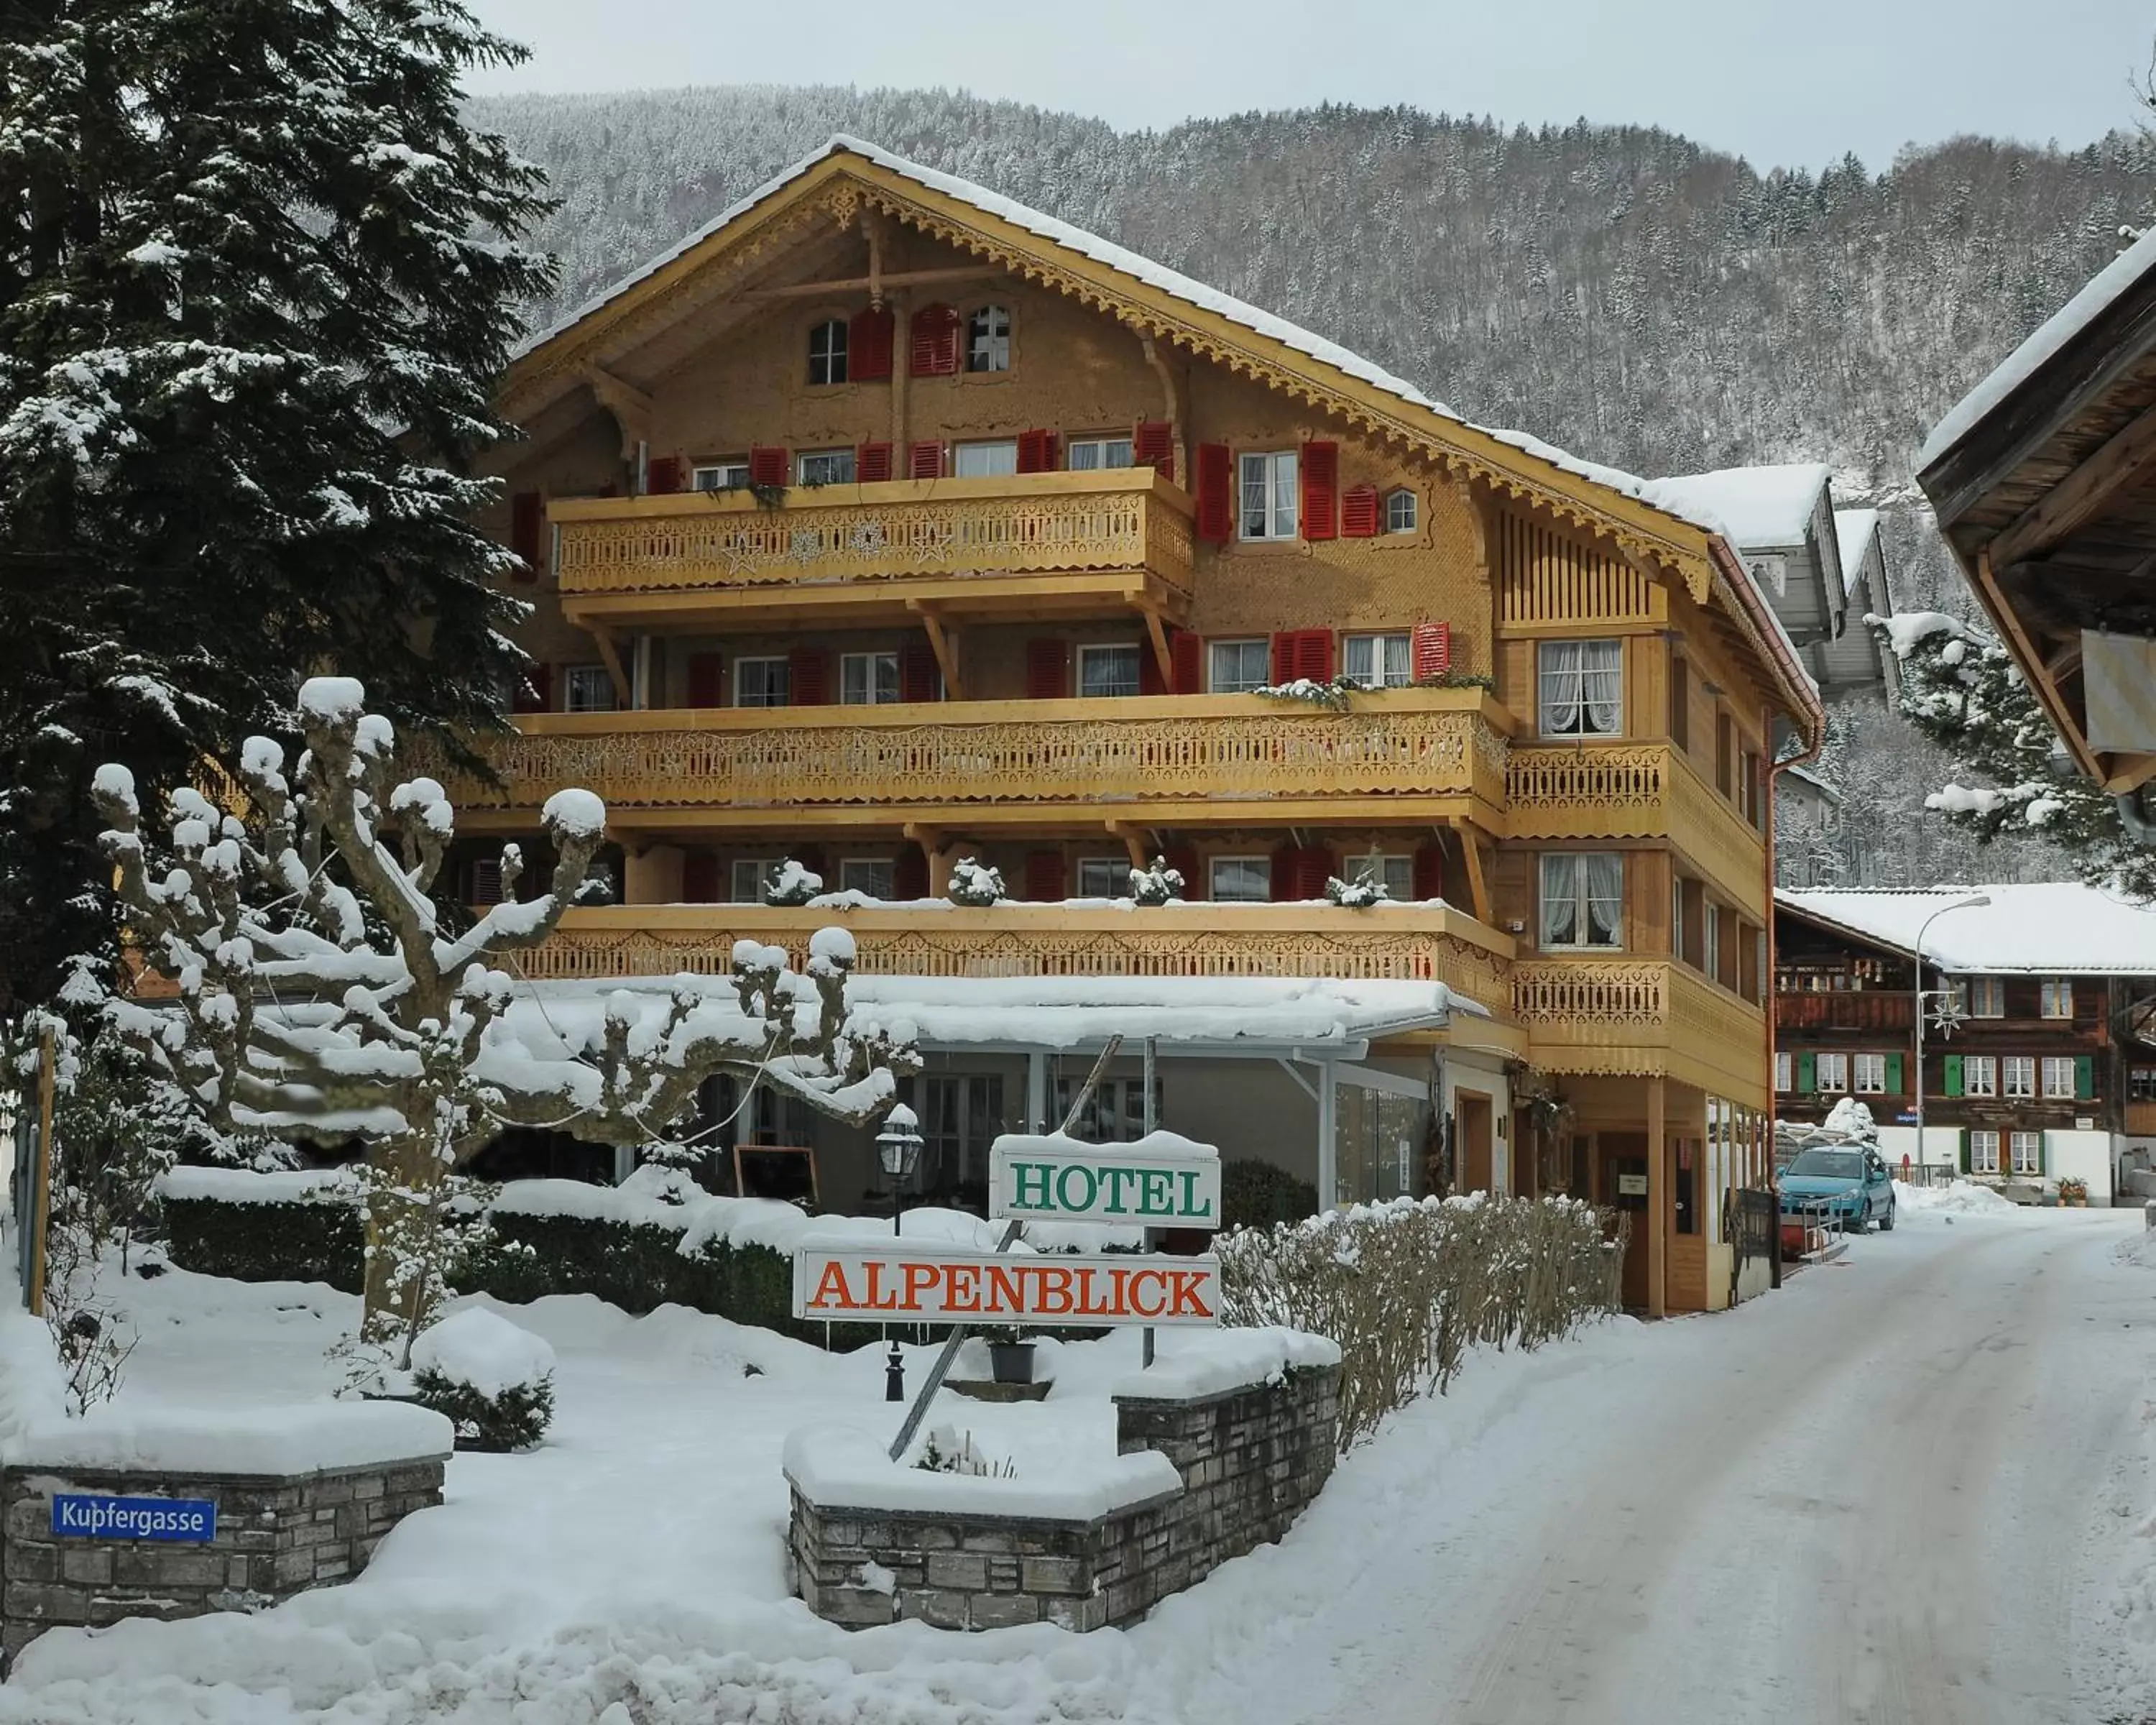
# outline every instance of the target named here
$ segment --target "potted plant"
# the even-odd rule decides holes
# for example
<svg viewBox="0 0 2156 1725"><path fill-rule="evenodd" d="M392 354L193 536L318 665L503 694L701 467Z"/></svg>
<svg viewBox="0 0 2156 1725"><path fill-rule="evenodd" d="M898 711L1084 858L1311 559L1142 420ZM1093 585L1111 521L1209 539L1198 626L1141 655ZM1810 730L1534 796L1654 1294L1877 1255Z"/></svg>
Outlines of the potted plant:
<svg viewBox="0 0 2156 1725"><path fill-rule="evenodd" d="M1034 1380L1035 1344L1024 1330L1014 1326L989 1330L987 1336L993 1381L1006 1384L1030 1384Z"/></svg>
<svg viewBox="0 0 2156 1725"><path fill-rule="evenodd" d="M2058 1183L2058 1194L2060 1204L2077 1207L2086 1207L2087 1201L2087 1185L2085 1179L2076 1177L2062 1177Z"/></svg>

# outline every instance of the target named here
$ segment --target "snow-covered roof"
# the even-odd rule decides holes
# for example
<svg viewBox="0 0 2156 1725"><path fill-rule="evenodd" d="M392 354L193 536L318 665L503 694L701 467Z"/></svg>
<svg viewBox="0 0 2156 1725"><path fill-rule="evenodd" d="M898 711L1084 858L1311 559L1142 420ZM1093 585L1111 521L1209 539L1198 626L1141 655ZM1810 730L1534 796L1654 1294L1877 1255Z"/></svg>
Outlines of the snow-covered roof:
<svg viewBox="0 0 2156 1725"><path fill-rule="evenodd" d="M2153 227L2092 279L2070 300L2011 352L1935 425L1919 451L1916 466L1921 473L1943 457L2010 393L2156 266L2156 227Z"/></svg>
<svg viewBox="0 0 2156 1725"><path fill-rule="evenodd" d="M1779 904L1907 952L1923 923L1934 912L1974 894L1987 895L1992 903L1938 916L1924 936L1925 957L1948 972L1974 973L2115 973L2156 975L2156 907L2122 898L2080 882L1947 886L1913 890L1777 890Z"/></svg>
<svg viewBox="0 0 2156 1725"><path fill-rule="evenodd" d="M1845 594L1853 590L1864 560L1876 536L1881 512L1867 507L1835 510L1834 519ZM1884 595L1873 595L1874 598L1883 603Z"/></svg>
<svg viewBox="0 0 2156 1725"><path fill-rule="evenodd" d="M1711 516L1720 522L1725 536L1743 549L1794 546L1802 543L1810 528L1821 493L1830 486L1831 471L1825 464L1799 463L1740 467L1666 478L1656 482L1675 511L1696 520Z"/></svg>
<svg viewBox="0 0 2156 1725"><path fill-rule="evenodd" d="M1837 788L1804 765L1793 763L1784 767L1782 770L1790 778L1801 781L1821 796L1837 803L1842 800L1841 794Z"/></svg>

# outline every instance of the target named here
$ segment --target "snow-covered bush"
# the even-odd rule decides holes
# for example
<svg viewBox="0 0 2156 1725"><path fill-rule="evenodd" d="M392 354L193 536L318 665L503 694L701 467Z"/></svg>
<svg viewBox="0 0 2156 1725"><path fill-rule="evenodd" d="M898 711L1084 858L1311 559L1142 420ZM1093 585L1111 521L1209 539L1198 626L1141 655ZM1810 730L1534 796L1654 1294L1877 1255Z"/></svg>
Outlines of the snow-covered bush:
<svg viewBox="0 0 2156 1725"><path fill-rule="evenodd" d="M1563 1197L1532 1200L1476 1194L1447 1199L1407 1199L1328 1212L1296 1223L1235 1230L1219 1237L1223 1322L1235 1326L1283 1325L1331 1337L1342 1350L1338 1437L1343 1449L1368 1435L1387 1414L1449 1383L1467 1346L1480 1343L1530 1348L1620 1308L1623 1240L1605 1240L1599 1212L1586 1203Z"/></svg>
<svg viewBox="0 0 2156 1725"><path fill-rule="evenodd" d="M419 1336L412 1350L413 1399L450 1419L458 1449L498 1452L528 1449L542 1440L552 1417L555 1358L552 1347L541 1337L483 1308L473 1307L440 1321Z"/></svg>
<svg viewBox="0 0 2156 1725"><path fill-rule="evenodd" d="M769 905L797 907L805 906L824 893L823 877L790 857L778 864L762 886L763 901Z"/></svg>
<svg viewBox="0 0 2156 1725"><path fill-rule="evenodd" d="M1182 873L1168 865L1164 857L1156 856L1149 867L1132 870L1128 878L1131 897L1139 906L1156 906L1184 899L1186 883Z"/></svg>
<svg viewBox="0 0 2156 1725"><path fill-rule="evenodd" d="M1848 1141L1873 1144L1878 1142L1878 1129L1869 1105L1851 1096L1844 1096L1836 1101L1823 1123L1823 1130Z"/></svg>
<svg viewBox="0 0 2156 1725"><path fill-rule="evenodd" d="M977 859L968 857L957 860L952 867L947 888L947 897L955 905L974 907L988 907L1003 901L1009 896L1004 879L997 869L980 863Z"/></svg>
<svg viewBox="0 0 2156 1725"><path fill-rule="evenodd" d="M1324 891L1326 901L1336 906L1352 908L1365 908L1389 902L1389 894L1383 881L1365 867L1358 870L1352 883L1328 875Z"/></svg>

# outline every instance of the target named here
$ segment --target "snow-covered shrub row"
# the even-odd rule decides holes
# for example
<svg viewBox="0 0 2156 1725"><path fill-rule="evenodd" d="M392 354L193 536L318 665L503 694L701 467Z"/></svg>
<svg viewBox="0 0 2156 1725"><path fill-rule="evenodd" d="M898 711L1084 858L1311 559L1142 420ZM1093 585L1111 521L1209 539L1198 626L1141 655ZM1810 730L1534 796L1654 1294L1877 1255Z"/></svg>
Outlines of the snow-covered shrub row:
<svg viewBox="0 0 2156 1725"><path fill-rule="evenodd" d="M364 1279L364 1232L358 1181L339 1172L254 1173L235 1170L175 1169L161 1185L168 1254L174 1263L189 1271L241 1281L314 1281L352 1295L361 1292Z"/></svg>
<svg viewBox="0 0 2156 1725"><path fill-rule="evenodd" d="M1446 1199L1402 1199L1224 1234L1217 1247L1222 1266L1224 1322L1236 1326L1281 1325L1330 1337L1342 1351L1339 1437L1343 1450L1369 1435L1387 1414L1448 1384L1466 1348L1476 1343L1530 1348L1620 1309L1622 1245L1604 1240L1599 1212L1573 1199L1524 1199L1476 1194Z"/></svg>

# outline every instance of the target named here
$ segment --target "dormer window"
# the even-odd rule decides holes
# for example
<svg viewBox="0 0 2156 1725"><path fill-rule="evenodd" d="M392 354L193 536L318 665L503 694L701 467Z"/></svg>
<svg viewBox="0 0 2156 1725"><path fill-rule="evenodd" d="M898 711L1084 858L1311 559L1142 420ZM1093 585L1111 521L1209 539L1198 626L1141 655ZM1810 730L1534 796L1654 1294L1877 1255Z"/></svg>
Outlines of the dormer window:
<svg viewBox="0 0 2156 1725"><path fill-rule="evenodd" d="M844 321L831 319L814 325L808 334L808 382L812 386L844 383L848 377L848 326Z"/></svg>
<svg viewBox="0 0 2156 1725"><path fill-rule="evenodd" d="M1011 316L1006 308L991 304L974 311L969 320L966 368L972 372L993 372L1009 370Z"/></svg>

